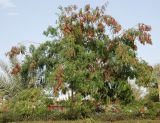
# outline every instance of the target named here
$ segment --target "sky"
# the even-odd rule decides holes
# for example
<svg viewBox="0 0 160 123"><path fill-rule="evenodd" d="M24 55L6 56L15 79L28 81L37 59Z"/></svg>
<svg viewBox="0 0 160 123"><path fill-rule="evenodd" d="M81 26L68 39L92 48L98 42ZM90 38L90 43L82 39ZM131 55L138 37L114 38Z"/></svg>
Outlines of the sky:
<svg viewBox="0 0 160 123"><path fill-rule="evenodd" d="M28 45L32 42L39 43L46 41L48 39L41 33L50 25L55 25L57 17L56 13L58 12L58 6L65 6L73 4L76 4L79 8L83 7L87 4L89 4L93 7L100 6L104 4L107 0L0 0L0 59L5 60L7 59L5 55L6 52L9 51L12 46L16 46L19 43L23 43L24 45ZM108 6L106 10L106 14L112 16L121 24L124 29L130 28L134 26L139 23L144 23L152 26L152 30L151 33L153 42L152 46L148 45L144 46L139 44L137 40L138 48L137 53L139 57L147 61L149 64L154 65L160 62L160 32L160 0L108 0Z"/></svg>

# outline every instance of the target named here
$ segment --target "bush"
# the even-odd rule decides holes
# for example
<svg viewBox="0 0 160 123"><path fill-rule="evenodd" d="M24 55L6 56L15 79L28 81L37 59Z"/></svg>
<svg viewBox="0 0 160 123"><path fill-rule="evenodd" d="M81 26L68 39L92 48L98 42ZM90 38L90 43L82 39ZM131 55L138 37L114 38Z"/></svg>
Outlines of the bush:
<svg viewBox="0 0 160 123"><path fill-rule="evenodd" d="M48 104L52 104L53 101L49 100L49 101L44 98L42 99L45 99L40 101L42 102L36 101L30 101L18 100L17 103L13 103L14 101L10 103L10 110L7 112L1 113L0 118L0 122L5 123L5 122L14 121L20 121L43 120L72 120L88 118L92 118L96 120L109 121L125 120L132 119L154 119L158 117L160 117L160 102L154 103L156 102L148 101L142 101L136 102L136 101L127 105L118 105L119 110L120 111L116 112L109 111L105 113L100 112L96 112L96 108L92 101L86 100L82 101L76 100L77 101L73 102L70 100L64 102L60 102L61 105L66 105L66 109L63 113L57 110L48 111L47 106ZM147 109L144 113L139 110L144 107L147 107ZM35 107L33 108L32 106L34 103Z"/></svg>
<svg viewBox="0 0 160 123"><path fill-rule="evenodd" d="M141 101L132 103L128 105L124 106L123 105L122 112L129 114L131 117L131 118L133 117L134 119L134 117L142 119L154 119L159 117L160 115L160 103L158 102L156 102L156 103L150 100L143 100ZM142 109L146 109L144 111L140 110Z"/></svg>
<svg viewBox="0 0 160 123"><path fill-rule="evenodd" d="M159 101L159 97L158 88L150 88L149 90L149 94L146 96L147 100L150 100L154 102L158 102Z"/></svg>
<svg viewBox="0 0 160 123"><path fill-rule="evenodd" d="M74 102L76 103L69 102L70 104L68 105L68 109L65 113L65 119L73 120L77 119L81 119L90 117L90 116L95 109L94 108L93 104L89 101L85 101L81 102Z"/></svg>

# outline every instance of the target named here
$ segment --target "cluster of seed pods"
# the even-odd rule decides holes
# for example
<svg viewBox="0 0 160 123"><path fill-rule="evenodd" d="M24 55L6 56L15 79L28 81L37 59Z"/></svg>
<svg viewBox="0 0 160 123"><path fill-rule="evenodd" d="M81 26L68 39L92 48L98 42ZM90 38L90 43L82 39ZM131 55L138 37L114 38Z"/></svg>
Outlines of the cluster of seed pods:
<svg viewBox="0 0 160 123"><path fill-rule="evenodd" d="M10 51L6 53L6 56L9 56L9 58L12 58L20 54L24 54L24 50L20 47L13 46Z"/></svg>
<svg viewBox="0 0 160 123"><path fill-rule="evenodd" d="M61 29L64 35L67 35L74 32L75 26L75 25L80 27L81 32L84 34L86 34L85 37L89 38L89 39L97 35L97 33L105 33L105 26L111 27L113 31L114 34L118 33L121 29L122 28L120 24L112 17L104 14L105 7L103 5L100 9L100 7L96 7L96 9L91 9L90 5L89 4L85 6L84 10L82 9L79 10L79 12L76 11L77 7L73 5L68 7L65 7L65 9L61 8L64 14L65 13L62 20L63 20L61 25Z"/></svg>
<svg viewBox="0 0 160 123"><path fill-rule="evenodd" d="M12 68L11 73L12 75L16 75L21 71L21 67L18 63Z"/></svg>
<svg viewBox="0 0 160 123"><path fill-rule="evenodd" d="M141 35L139 37L140 42L143 44L145 44L145 42L149 44L153 44L152 43L151 35L148 33L146 32L151 31L151 26L143 24L144 23L140 23L139 26L139 30L141 33Z"/></svg>

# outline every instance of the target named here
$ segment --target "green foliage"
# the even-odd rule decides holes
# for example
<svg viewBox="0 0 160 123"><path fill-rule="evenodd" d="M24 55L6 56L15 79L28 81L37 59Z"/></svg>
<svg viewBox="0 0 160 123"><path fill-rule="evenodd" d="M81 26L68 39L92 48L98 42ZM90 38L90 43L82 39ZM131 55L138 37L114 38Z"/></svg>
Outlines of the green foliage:
<svg viewBox="0 0 160 123"><path fill-rule="evenodd" d="M56 28L50 26L44 33L44 35L52 37L53 40L42 43L38 46L31 45L29 48L29 52L25 54L23 62L12 69L12 74L19 75L21 84L24 90L17 92L15 96L12 99L9 107L10 109L10 113L15 113L15 116L31 118L36 117L52 117L52 119L77 119L89 117L91 115L96 112L96 105L104 106L108 103L114 103L118 102L126 105L134 101L134 97L131 86L128 82L128 79L136 79L136 84L141 86L148 87L152 85L152 68L144 60L140 60L137 56L137 47L136 42L138 37L141 44L152 44L149 32L151 27L143 24L139 24L138 28L129 29L119 34L122 27L114 18L108 15L105 15L105 7L98 7L95 9L91 9L90 5L86 5L85 8L78 11L76 5L72 5L64 8L60 7L60 13L58 14L58 18ZM53 93L52 96L57 96L61 90L64 93L71 90L71 94L65 105L69 107L66 112L47 111L47 105L54 104L42 91L47 87L52 88ZM115 117L120 120L131 117L126 115L127 111L125 113L107 114L106 116L110 121ZM8 54L10 58L16 58L22 52L22 48L13 47ZM140 114L139 109L142 105L137 103L137 106L132 105L133 110L133 117ZM157 113L153 114L153 106L148 106L149 110L148 114L150 113L155 116ZM111 32L108 34L105 28L109 28ZM87 102L85 99L86 97L90 97ZM113 38L110 37L110 33L113 35Z"/></svg>
<svg viewBox="0 0 160 123"><path fill-rule="evenodd" d="M85 9L76 10L76 6L72 5L65 8L60 8L60 12L58 15L57 25L56 28L50 26L44 33L47 36L53 36L53 41L47 41L41 44L36 48L32 45L30 48L30 54L26 56L23 64L22 65L21 75L23 79L22 78L22 83L27 87L35 84L36 79L40 78L39 73L42 72L41 76L45 77L45 82L44 86L53 86L55 96L61 90L71 90L72 92L72 97L76 96L73 93L80 93L83 97L90 96L96 100L97 102L106 103L110 100L113 101L116 99L120 100L123 103L128 103L135 99L134 98L131 87L128 82L128 78L132 79L136 77L136 82L137 84L145 87L149 86L152 81L152 70L150 66L144 61L138 59L136 52L136 38L139 38L140 42L143 44L147 43L150 44L152 43L148 32L152 29L148 26L140 23L138 29L135 28L129 29L120 35L116 35L121 29L121 25L112 17L104 14L105 7L93 9L90 8L90 5L86 5ZM111 32L114 36L114 38L110 38L110 35L105 32L105 28L109 28L107 27L111 28Z"/></svg>
<svg viewBox="0 0 160 123"><path fill-rule="evenodd" d="M6 96L10 97L14 96L17 92L21 91L22 87L21 82L20 83L21 79L21 78L20 74L19 74L15 76L12 75L10 71L10 67L14 66L18 61L16 58L14 59L10 59L9 63L8 64L3 61L0 61L0 68L1 72L0 79L0 97Z"/></svg>
<svg viewBox="0 0 160 123"><path fill-rule="evenodd" d="M140 100L142 101L138 101L132 102L132 103L128 105L124 105L122 108L122 112L129 114L131 117L132 119L134 115L135 117L136 118L140 118L145 119L149 118L154 119L160 116L160 111L159 106L160 108L160 103L158 102L156 103L150 100Z"/></svg>
<svg viewBox="0 0 160 123"><path fill-rule="evenodd" d="M21 116L26 116L33 115L37 110L40 114L42 108L43 109L47 110L46 107L46 106L44 102L44 96L41 90L42 89L26 89L20 92L15 96L14 97L11 101L9 107L9 111L12 112L16 113L16 115L20 116L23 115Z"/></svg>
<svg viewBox="0 0 160 123"><path fill-rule="evenodd" d="M157 88L150 87L152 88L149 88L149 92L146 97L148 100L153 100L151 101L158 102L159 101L159 97L158 90Z"/></svg>
<svg viewBox="0 0 160 123"><path fill-rule="evenodd" d="M57 29L50 26L49 26L45 32L44 30L43 34L46 36L50 36L49 35L53 36L53 37L58 35L57 30Z"/></svg>

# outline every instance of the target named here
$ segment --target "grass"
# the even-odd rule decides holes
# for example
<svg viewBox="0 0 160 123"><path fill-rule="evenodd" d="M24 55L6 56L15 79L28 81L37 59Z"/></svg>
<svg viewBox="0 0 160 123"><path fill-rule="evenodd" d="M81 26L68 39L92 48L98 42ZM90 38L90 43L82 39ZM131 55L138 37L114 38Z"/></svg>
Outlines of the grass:
<svg viewBox="0 0 160 123"><path fill-rule="evenodd" d="M30 121L26 122L28 121L20 122L11 122L14 123L160 123L160 120L133 120L119 121L111 122L107 121L105 122L99 121L95 121L91 119L85 119L87 120L83 120L71 121Z"/></svg>

